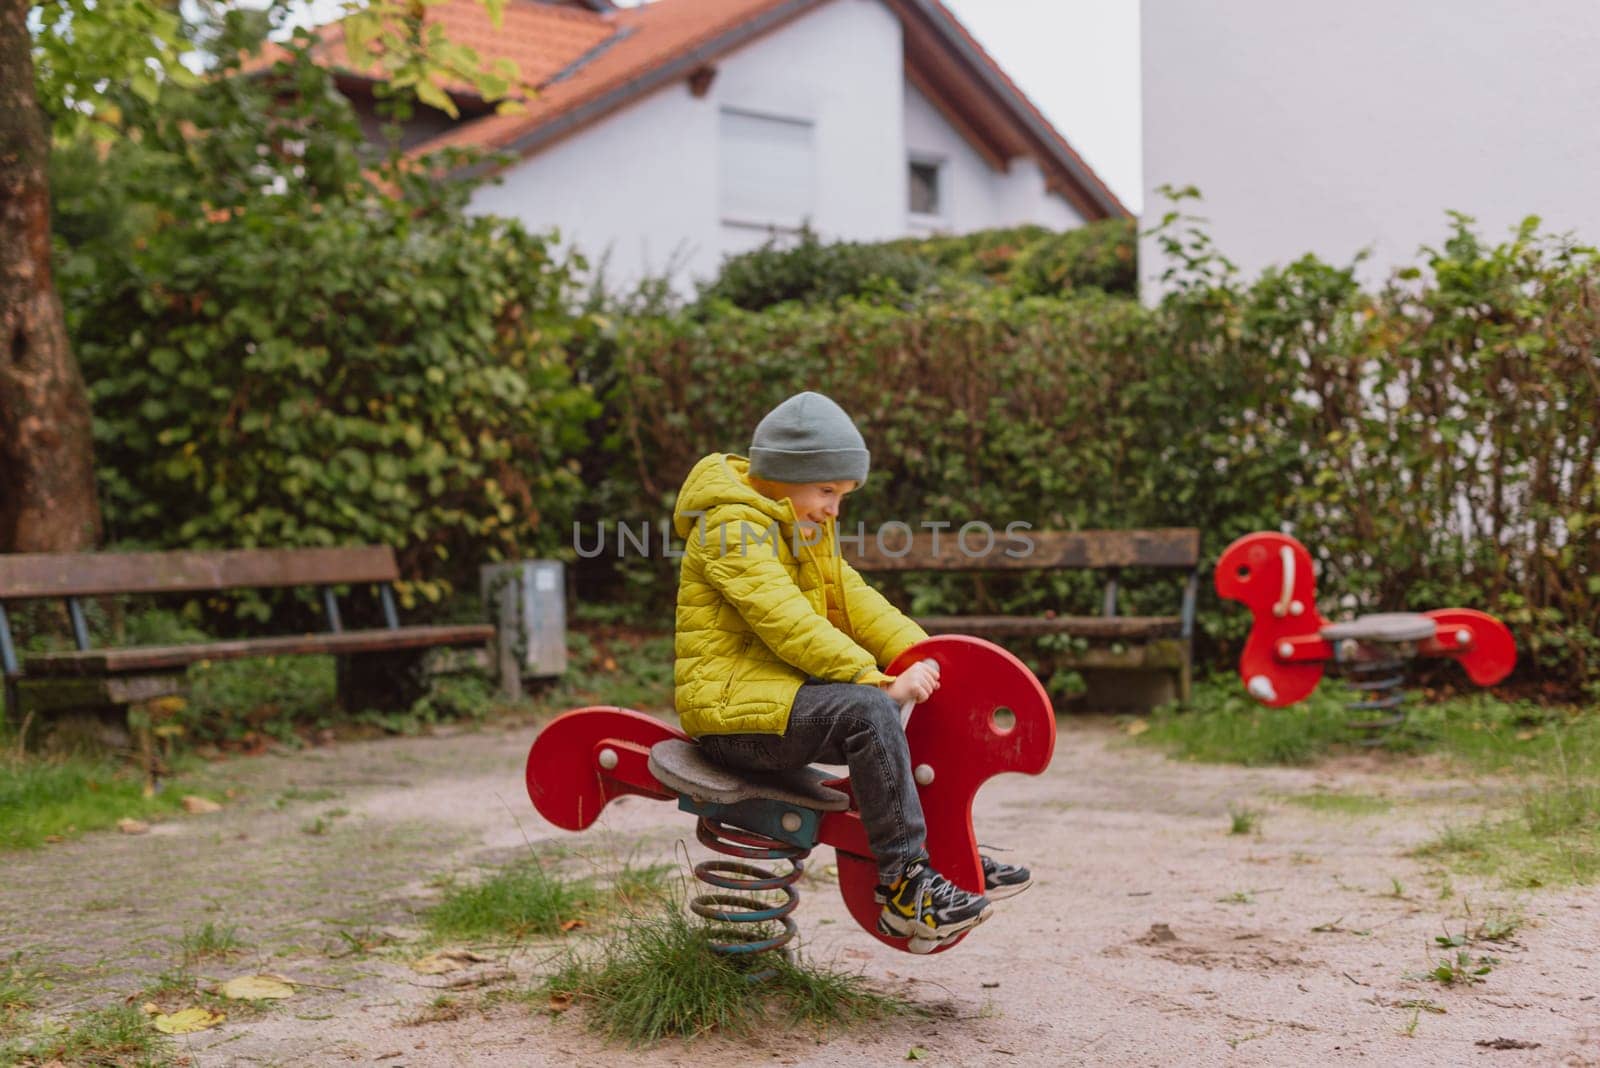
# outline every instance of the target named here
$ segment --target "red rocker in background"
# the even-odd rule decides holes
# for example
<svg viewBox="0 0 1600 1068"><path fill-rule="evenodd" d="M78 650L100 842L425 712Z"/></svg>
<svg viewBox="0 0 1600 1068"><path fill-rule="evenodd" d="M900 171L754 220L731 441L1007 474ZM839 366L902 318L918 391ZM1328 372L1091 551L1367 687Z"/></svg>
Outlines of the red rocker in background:
<svg viewBox="0 0 1600 1068"><path fill-rule="evenodd" d="M1242 536L1224 551L1215 570L1215 587L1219 596L1244 603L1253 613L1252 627L1240 661L1240 674L1250 695L1267 706L1282 707L1303 699L1316 687L1330 661L1345 671L1364 699L1351 704L1352 710L1380 714L1380 718L1359 720L1351 726L1370 729L1390 728L1403 722L1404 662L1417 657L1448 657L1458 661L1476 685L1489 686L1505 679L1515 665L1516 651L1510 630L1495 617L1470 608L1444 608L1422 613L1384 613L1361 616L1347 622L1329 623L1317 612L1311 554L1293 537L1271 531Z"/></svg>
<svg viewBox="0 0 1600 1068"><path fill-rule="evenodd" d="M712 944L723 954L748 954L783 948L796 934L797 881L810 850L820 843L835 847L840 890L850 914L868 932L891 946L919 954L948 949L970 932L939 942L881 936L875 929L880 906L874 898L877 870L847 780L814 768L762 776L712 765L684 733L652 716L616 707L592 707L566 712L547 725L532 744L527 763L527 788L534 807L551 823L574 832L590 827L608 801L627 793L672 802L698 817L697 838L710 850L742 860L702 862L694 870L699 880L726 893L703 894L690 903L696 914L727 924L779 924L776 935ZM966 636L936 636L917 644L887 669L892 675L923 659L937 660L943 684L930 699L912 710L905 726L915 779L926 819L929 863L966 891L983 892L983 879L972 821L972 803L981 784L1000 772L1043 773L1052 758L1056 731L1052 704L1036 677L1015 657L992 643ZM777 904L749 894L754 891L779 891L784 899ZM788 860L787 872L746 862Z"/></svg>

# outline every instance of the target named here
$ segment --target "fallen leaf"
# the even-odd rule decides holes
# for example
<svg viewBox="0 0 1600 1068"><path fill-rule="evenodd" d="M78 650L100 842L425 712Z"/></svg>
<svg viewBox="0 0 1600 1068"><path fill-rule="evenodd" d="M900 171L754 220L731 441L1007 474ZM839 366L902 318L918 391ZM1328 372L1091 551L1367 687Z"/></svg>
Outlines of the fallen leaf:
<svg viewBox="0 0 1600 1068"><path fill-rule="evenodd" d="M147 706L149 712L155 715L171 715L184 710L187 706L187 701L182 696L169 696L151 700Z"/></svg>
<svg viewBox="0 0 1600 1068"><path fill-rule="evenodd" d="M1149 724L1146 720L1138 719L1129 723L1126 729L1126 733L1131 736L1139 736L1146 732L1150 729Z"/></svg>
<svg viewBox="0 0 1600 1068"><path fill-rule="evenodd" d="M141 1010L147 1015L155 1016L161 1014L160 1007L153 1002L146 1002L141 1006Z"/></svg>
<svg viewBox="0 0 1600 1068"><path fill-rule="evenodd" d="M564 932L568 932L575 929L585 927L586 925L585 921L581 919L571 919L560 924L560 929Z"/></svg>
<svg viewBox="0 0 1600 1068"><path fill-rule="evenodd" d="M421 974L441 974L461 970L473 963L483 963L492 959L477 954L469 950L444 950L421 958L412 964L412 969Z"/></svg>
<svg viewBox="0 0 1600 1068"><path fill-rule="evenodd" d="M45 836L44 841L47 843L59 843L65 840L63 836L54 834Z"/></svg>
<svg viewBox="0 0 1600 1068"><path fill-rule="evenodd" d="M193 1007L170 1014L159 1014L154 1017L153 1024L158 1031L167 1034L187 1034L212 1028L226 1020L226 1014L198 1007Z"/></svg>
<svg viewBox="0 0 1600 1068"><path fill-rule="evenodd" d="M147 833L150 828L148 823L130 818L122 818L117 823L117 827L123 834L138 835Z"/></svg>
<svg viewBox="0 0 1600 1068"><path fill-rule="evenodd" d="M575 998L571 993L559 992L551 995L548 1002L550 1010L557 1013L563 1012L570 1008Z"/></svg>
<svg viewBox="0 0 1600 1068"><path fill-rule="evenodd" d="M604 660L602 666L604 671L611 672L616 671L618 667L617 661L613 657L607 656Z"/></svg>
<svg viewBox="0 0 1600 1068"><path fill-rule="evenodd" d="M182 807L191 814L205 814L220 811L222 806L216 802L203 797L192 795L186 795L181 798Z"/></svg>
<svg viewBox="0 0 1600 1068"><path fill-rule="evenodd" d="M920 1060L925 1058L927 1051L921 1047L914 1046L909 1049L905 1059L908 1060Z"/></svg>
<svg viewBox="0 0 1600 1068"><path fill-rule="evenodd" d="M289 998L296 994L293 986L277 978L264 975L255 975L234 978L221 985L219 992L222 996L232 999L245 999L252 1000Z"/></svg>

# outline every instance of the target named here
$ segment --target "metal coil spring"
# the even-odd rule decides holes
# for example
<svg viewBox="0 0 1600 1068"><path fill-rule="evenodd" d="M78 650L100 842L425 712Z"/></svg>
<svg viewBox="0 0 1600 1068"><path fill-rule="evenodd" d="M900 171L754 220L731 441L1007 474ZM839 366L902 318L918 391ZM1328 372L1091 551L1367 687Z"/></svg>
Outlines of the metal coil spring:
<svg viewBox="0 0 1600 1068"><path fill-rule="evenodd" d="M780 949L787 958L789 944L799 932L790 914L798 907L800 893L794 885L804 873L804 861L810 851L753 832L732 828L709 817L701 817L697 825L697 839L710 850L746 860L787 860L791 870L782 874L770 867L737 861L709 860L695 865L694 875L707 885L730 892L697 895L689 904L694 913L706 919L732 925L778 923L782 930L768 937L760 937L752 927L749 936L738 941L710 941L711 948L719 954L748 956ZM753 894L766 891L782 891L785 899L776 906ZM772 975L771 969L750 976L754 979Z"/></svg>
<svg viewBox="0 0 1600 1068"><path fill-rule="evenodd" d="M1346 704L1347 711L1358 713L1389 713L1375 717L1366 715L1347 723L1352 729L1374 732L1373 736L1362 740L1365 745L1379 745L1383 740L1382 734L1403 724L1406 718L1404 686L1406 661L1398 656L1378 659L1353 661L1345 667L1347 685L1355 692L1356 699Z"/></svg>

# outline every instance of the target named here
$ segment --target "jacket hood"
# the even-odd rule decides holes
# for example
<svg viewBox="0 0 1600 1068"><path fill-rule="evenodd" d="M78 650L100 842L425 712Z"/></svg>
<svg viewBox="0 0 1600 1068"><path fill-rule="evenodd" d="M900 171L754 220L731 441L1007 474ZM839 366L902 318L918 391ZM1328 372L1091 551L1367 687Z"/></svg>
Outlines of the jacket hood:
<svg viewBox="0 0 1600 1068"><path fill-rule="evenodd" d="M680 538L689 539L702 514L708 524L717 522L714 511L730 506L752 510L769 520L792 525L797 519L790 501L771 499L755 490L748 481L749 459L733 454L713 453L698 461L687 477L679 493L674 510L674 529Z"/></svg>

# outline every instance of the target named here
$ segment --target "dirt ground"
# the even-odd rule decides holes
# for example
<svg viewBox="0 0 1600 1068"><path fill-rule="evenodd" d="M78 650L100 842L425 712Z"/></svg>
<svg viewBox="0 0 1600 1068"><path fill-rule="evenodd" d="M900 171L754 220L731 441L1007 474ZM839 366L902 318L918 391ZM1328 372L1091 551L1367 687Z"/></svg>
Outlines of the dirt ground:
<svg viewBox="0 0 1600 1068"><path fill-rule="evenodd" d="M1042 778L999 777L978 796L979 836L1033 866L1037 882L953 952L920 958L888 950L856 929L826 876L811 881L798 916L809 955L857 969L932 1010L931 1014L828 1036L793 1032L739 1045L715 1038L639 1051L604 1047L572 1013L555 1017L514 1002L433 1024L413 1020L456 976L423 976L408 968L406 947L442 875L507 862L530 848L573 851L564 864L679 862L690 819L665 803L629 798L608 808L600 829L573 836L544 824L526 801L520 775L533 727L351 744L217 765L238 796L219 813L173 819L138 837L107 833L6 858L0 889L0 955L16 951L55 980L45 1010L62 1014L117 1002L175 964L179 936L205 922L235 926L250 951L197 969L210 979L270 970L306 983L295 998L177 1041L194 1065L473 1065L762 1063L812 1065L904 1063L915 1046L929 1063L976 1065L1600 1064L1600 901L1586 889L1514 893L1443 872L1405 854L1469 808L1486 785L1451 779L1421 763L1347 762L1315 769L1245 769L1178 763L1130 745L1107 723L1064 722L1053 766ZM1512 943L1470 948L1499 958L1480 984L1450 988L1415 977L1448 952L1435 944L1499 908L1525 917ZM553 955L550 944L489 949L479 972L512 971L503 985L526 984ZM1309 810L1287 798L1320 789L1387 797L1394 807L1371 815ZM1255 834L1230 835L1230 809L1245 806L1262 813ZM387 936L401 941L371 952L351 951ZM832 851L822 848L813 863L825 873Z"/></svg>

